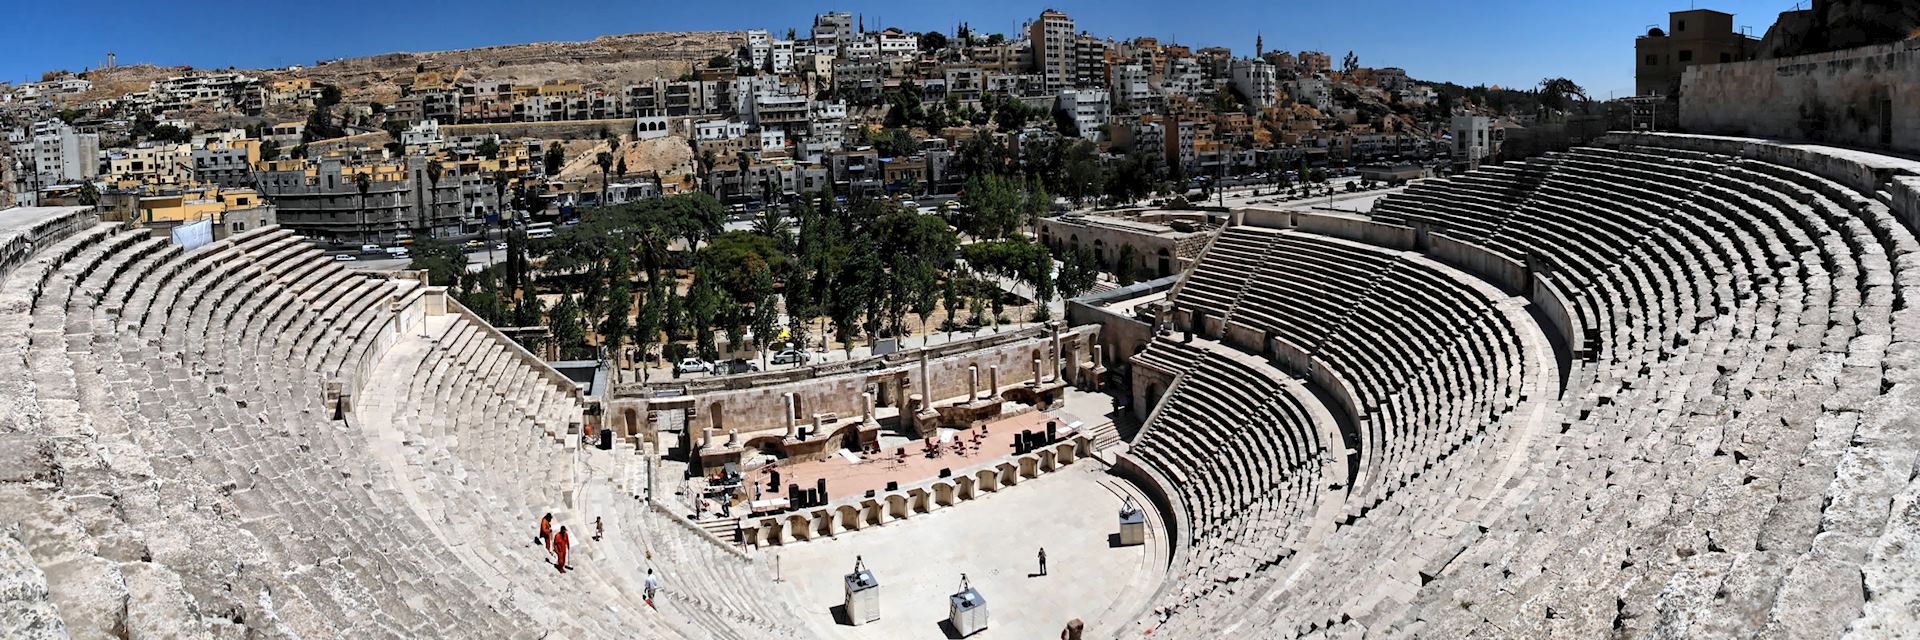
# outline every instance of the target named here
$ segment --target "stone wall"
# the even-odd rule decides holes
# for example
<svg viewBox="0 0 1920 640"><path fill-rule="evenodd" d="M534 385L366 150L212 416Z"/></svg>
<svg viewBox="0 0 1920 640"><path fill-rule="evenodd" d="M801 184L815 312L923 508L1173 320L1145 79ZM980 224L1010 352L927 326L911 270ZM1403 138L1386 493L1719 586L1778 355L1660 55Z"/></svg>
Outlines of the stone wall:
<svg viewBox="0 0 1920 640"><path fill-rule="evenodd" d="M863 394L871 384L902 380L908 382L907 394L920 393L919 362L915 360L892 368L843 374L740 389L724 389L658 398L635 397L624 390L608 403L616 428L627 429L624 417L629 410L643 417L650 404L694 406L695 416L688 428L715 427L717 437L736 429L742 434L785 429L786 393L792 393L798 401L802 421L812 414L831 412L843 418L860 416L864 408ZM971 379L968 366L978 366L981 390L989 386L989 366L1000 366L999 384L1004 391L1032 379L1032 360L1036 351L1044 355L1051 350L1051 336L1035 338L932 359L927 363L935 402L965 394ZM1062 353L1083 363L1091 357L1088 348L1100 331L1097 325L1061 330ZM884 389L875 398L883 406L900 404ZM1070 364L1066 374L1070 381L1075 374ZM1050 378L1054 371L1047 367L1043 373Z"/></svg>
<svg viewBox="0 0 1920 640"><path fill-rule="evenodd" d="M1094 325L1100 326L1098 344L1103 345L1103 365L1112 368L1126 361L1129 357L1143 349L1152 339L1152 324L1132 316L1115 312L1106 305L1113 302L1143 297L1169 290L1180 280L1178 275L1130 285L1105 292L1068 300L1066 304L1066 321L1071 326Z"/></svg>
<svg viewBox="0 0 1920 640"><path fill-rule="evenodd" d="M1687 132L1808 140L1857 147L1920 152L1920 81L1920 39L1796 57L1690 67L1684 74L1681 90L1680 124ZM1891 123L1882 109L1890 102Z"/></svg>

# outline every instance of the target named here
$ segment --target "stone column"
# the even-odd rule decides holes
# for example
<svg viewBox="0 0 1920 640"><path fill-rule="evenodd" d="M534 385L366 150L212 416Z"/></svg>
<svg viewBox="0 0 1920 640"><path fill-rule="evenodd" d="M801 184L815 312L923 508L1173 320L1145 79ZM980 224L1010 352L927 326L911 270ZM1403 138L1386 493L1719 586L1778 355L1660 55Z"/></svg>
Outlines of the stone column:
<svg viewBox="0 0 1920 640"><path fill-rule="evenodd" d="M971 403L978 400L979 376L979 371L977 365L969 365L969 390L966 402Z"/></svg>
<svg viewBox="0 0 1920 640"><path fill-rule="evenodd" d="M1042 384L1042 360L1038 358L1032 360L1032 374L1033 378L1032 383L1036 388Z"/></svg>
<svg viewBox="0 0 1920 640"><path fill-rule="evenodd" d="M921 391L923 405L919 410L932 410L933 398L931 394L931 386L929 374L929 356L923 351L919 362Z"/></svg>
<svg viewBox="0 0 1920 640"><path fill-rule="evenodd" d="M1060 323L1056 321L1049 323L1052 335L1053 356L1053 368L1054 380L1058 381L1061 380L1063 354L1060 333Z"/></svg>
<svg viewBox="0 0 1920 640"><path fill-rule="evenodd" d="M872 423L875 419L875 398L873 393L869 392L862 394L863 405L863 413L862 415L863 423Z"/></svg>
<svg viewBox="0 0 1920 640"><path fill-rule="evenodd" d="M989 367L989 375L991 399L997 399L1000 395L999 368L996 364Z"/></svg>
<svg viewBox="0 0 1920 640"><path fill-rule="evenodd" d="M739 445L738 430L737 428L730 428L728 431L728 437L727 446L731 447L735 447Z"/></svg>
<svg viewBox="0 0 1920 640"><path fill-rule="evenodd" d="M1090 387L1095 390L1099 390L1101 386L1101 379L1099 373L1100 369L1104 366L1104 350L1103 345L1097 344L1092 345L1093 367L1093 378L1091 382Z"/></svg>
<svg viewBox="0 0 1920 640"><path fill-rule="evenodd" d="M790 392L785 392L783 398L785 403L784 410L785 418L784 422L785 432L785 437L792 438L796 436L797 412L797 406L794 393Z"/></svg>
<svg viewBox="0 0 1920 640"><path fill-rule="evenodd" d="M703 450L712 446L712 439L714 431L712 427L703 427L701 431L701 447Z"/></svg>
<svg viewBox="0 0 1920 640"><path fill-rule="evenodd" d="M815 438L820 438L825 429L822 414L815 413L811 419L811 431L809 436Z"/></svg>

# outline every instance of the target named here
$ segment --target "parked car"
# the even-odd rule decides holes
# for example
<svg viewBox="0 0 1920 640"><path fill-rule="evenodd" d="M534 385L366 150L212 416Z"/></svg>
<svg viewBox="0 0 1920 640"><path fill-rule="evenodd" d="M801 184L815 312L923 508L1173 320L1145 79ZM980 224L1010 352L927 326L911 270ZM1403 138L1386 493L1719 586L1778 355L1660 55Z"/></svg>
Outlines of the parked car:
<svg viewBox="0 0 1920 640"><path fill-rule="evenodd" d="M693 373L708 373L712 372L713 368L711 364L695 358L690 357L682 359L679 363L675 365L675 372L680 374Z"/></svg>
<svg viewBox="0 0 1920 640"><path fill-rule="evenodd" d="M728 374L738 374L756 372L759 370L757 364L744 359L737 358L722 364L721 373Z"/></svg>
<svg viewBox="0 0 1920 640"><path fill-rule="evenodd" d="M505 242L496 242L493 249L500 250L505 250L508 248L508 244Z"/></svg>
<svg viewBox="0 0 1920 640"><path fill-rule="evenodd" d="M366 253L378 253L382 251L382 246L375 244L363 244L360 248L361 252Z"/></svg>
<svg viewBox="0 0 1920 640"><path fill-rule="evenodd" d="M390 256L396 258L404 258L409 256L409 250L405 247L389 247L384 251Z"/></svg>
<svg viewBox="0 0 1920 640"><path fill-rule="evenodd" d="M333 260L342 262L349 261L356 261L359 259L355 256L350 254L337 254L333 256Z"/></svg>
<svg viewBox="0 0 1920 640"><path fill-rule="evenodd" d="M807 352L794 349L786 349L776 353L771 360L774 364L803 364L810 361L811 355Z"/></svg>

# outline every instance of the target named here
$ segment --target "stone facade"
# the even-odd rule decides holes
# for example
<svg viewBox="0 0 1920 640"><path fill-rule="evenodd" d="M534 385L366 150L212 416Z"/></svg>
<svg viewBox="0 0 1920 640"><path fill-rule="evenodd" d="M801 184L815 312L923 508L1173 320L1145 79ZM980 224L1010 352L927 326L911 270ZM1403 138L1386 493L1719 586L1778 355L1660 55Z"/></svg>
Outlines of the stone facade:
<svg viewBox="0 0 1920 640"><path fill-rule="evenodd" d="M1689 132L1794 139L1920 153L1920 84L1911 80L1920 76L1920 39L1796 57L1693 67L1682 79L1680 125Z"/></svg>

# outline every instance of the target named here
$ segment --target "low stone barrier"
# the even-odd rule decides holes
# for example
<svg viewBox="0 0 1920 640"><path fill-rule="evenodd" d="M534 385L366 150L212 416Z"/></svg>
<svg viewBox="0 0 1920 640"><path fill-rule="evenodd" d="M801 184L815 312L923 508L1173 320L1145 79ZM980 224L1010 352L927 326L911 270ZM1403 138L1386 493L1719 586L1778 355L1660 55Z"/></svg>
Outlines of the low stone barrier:
<svg viewBox="0 0 1920 640"><path fill-rule="evenodd" d="M741 519L742 544L756 546L786 545L822 538L830 538L947 508L1055 471L1092 456L1092 437L1084 433L1022 455L990 462L962 471L956 471L952 477L935 479L892 491L876 493L874 497L852 497L820 507L768 516L748 516Z"/></svg>

